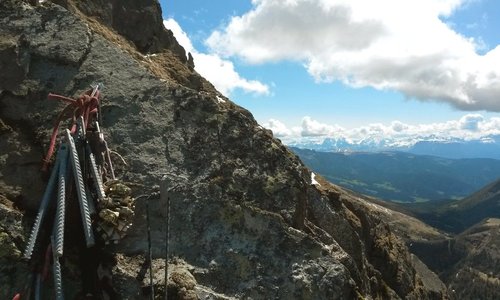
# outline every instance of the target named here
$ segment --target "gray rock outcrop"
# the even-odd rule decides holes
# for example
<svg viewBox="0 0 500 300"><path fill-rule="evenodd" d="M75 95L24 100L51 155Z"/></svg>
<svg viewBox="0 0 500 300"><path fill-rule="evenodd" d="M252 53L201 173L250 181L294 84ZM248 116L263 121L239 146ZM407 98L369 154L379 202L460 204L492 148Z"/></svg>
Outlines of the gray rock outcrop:
<svg viewBox="0 0 500 300"><path fill-rule="evenodd" d="M46 100L48 92L77 96L95 82L104 84L102 108L104 133L110 146L124 157L128 165L119 175L123 180L133 183L135 195L153 192L162 186L162 197L149 199L156 289L166 291L163 273L167 225L170 233L169 245L172 269L167 287L169 293L183 299L375 299L446 299L446 291L426 289L405 246L382 221L351 201L354 197L325 184L323 188L311 185L311 172L267 130L258 125L250 113L223 96L189 66L184 53L168 31L158 27L161 17L157 1L53 1L64 5L47 2L35 7L16 0L3 0L0 4L0 151L0 198L18 208L0 209L15 221L16 235L7 235L3 220L1 237L10 243L0 253L16 253L23 247L22 226L29 226L29 212L36 210L46 182L39 170L39 164L47 145L51 128L63 104ZM137 279L148 245L146 237L146 198L137 201L134 224L122 242L105 250L114 256L113 274L115 289L126 299L142 299L145 277ZM28 275L27 266L14 254L14 259L2 266L0 295L5 300L21 287L14 280ZM67 285L77 290L79 277L64 269ZM136 20L153 19L137 34ZM21 224L19 209L27 212L27 224ZM132 19L130 24L116 15L125 13ZM171 217L167 223L167 208ZM18 264L26 267L14 269Z"/></svg>

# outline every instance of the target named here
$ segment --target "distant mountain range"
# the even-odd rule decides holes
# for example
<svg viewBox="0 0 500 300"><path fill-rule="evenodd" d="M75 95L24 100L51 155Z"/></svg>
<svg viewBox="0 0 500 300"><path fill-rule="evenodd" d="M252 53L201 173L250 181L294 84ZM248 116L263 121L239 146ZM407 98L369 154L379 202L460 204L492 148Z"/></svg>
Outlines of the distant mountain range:
<svg viewBox="0 0 500 300"><path fill-rule="evenodd" d="M446 199L459 199L467 196L500 177L500 160L486 158L464 159L452 159L440 157L399 152L383 152L379 153L365 152L322 152L291 147L291 150L297 154L308 167L331 182L355 191L382 199L403 202L415 202L434 201Z"/></svg>
<svg viewBox="0 0 500 300"><path fill-rule="evenodd" d="M405 152L422 155L429 155L455 159L462 158L487 158L500 159L500 135L490 135L473 141L459 138L446 138L430 136L424 137L413 137L404 139L400 138L390 138L378 139L369 137L358 141L354 141L344 138L302 138L298 140L285 140L284 142L290 147L328 152L370 152L393 151Z"/></svg>

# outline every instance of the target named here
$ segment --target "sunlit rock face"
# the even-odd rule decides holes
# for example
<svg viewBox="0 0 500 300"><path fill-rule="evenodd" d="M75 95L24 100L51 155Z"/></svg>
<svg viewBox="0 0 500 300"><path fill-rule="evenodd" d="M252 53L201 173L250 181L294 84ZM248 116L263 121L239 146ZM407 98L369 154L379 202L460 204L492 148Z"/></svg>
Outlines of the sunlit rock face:
<svg viewBox="0 0 500 300"><path fill-rule="evenodd" d="M196 72L171 34L161 27L161 13L157 1L53 1L46 1L37 6L14 0L5 0L0 3L0 82L0 195L2 199L2 267L0 295L7 300L25 284L17 278L29 277L29 266L20 260L32 214L37 208L47 180L38 169L56 117L64 105L45 99L49 92L76 97L94 83L102 83L102 126L108 144L127 161L117 176L129 183L135 196L161 191L159 196L137 198L133 223L126 238L116 245L104 247L113 277L113 289L125 299L145 298L149 277L144 274L148 245L146 216L149 210L155 288L158 294L166 292L182 299L210 298L215 299L442 299L446 292L441 288L430 288L424 284L406 247L377 216L356 201L356 197L321 180L312 186L310 171L267 130L258 125L251 114L224 97ZM69 254L63 267L68 299L79 291L80 278L75 257ZM167 285L164 278L167 227L170 271Z"/></svg>

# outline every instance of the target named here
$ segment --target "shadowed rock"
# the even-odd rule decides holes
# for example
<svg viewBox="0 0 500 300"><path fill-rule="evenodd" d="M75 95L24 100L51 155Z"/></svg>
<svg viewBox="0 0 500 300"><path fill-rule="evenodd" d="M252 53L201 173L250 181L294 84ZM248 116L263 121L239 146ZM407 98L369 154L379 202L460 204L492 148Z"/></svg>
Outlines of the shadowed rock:
<svg viewBox="0 0 500 300"><path fill-rule="evenodd" d="M355 203L352 195L326 186L322 188L311 185L311 172L267 130L258 125L251 114L227 99L187 65L176 42L163 37L166 31L157 31L161 17L157 1L96 2L66 1L63 6L47 2L34 8L16 0L5 0L0 3L0 36L12 37L4 50L12 57L13 82L1 87L0 116L6 130L1 130L0 167L0 193L30 211L37 208L41 188L45 182L36 173L38 159L46 148L51 126L62 105L45 99L48 92L76 96L95 82L103 83L102 128L110 146L124 157L129 167L119 174L120 179L136 184L134 194L148 194L162 186L162 197L138 199L132 228L119 244L105 249L112 257L114 287L124 297L140 299L147 284L144 254L148 248L145 200L149 202L155 275L154 286L165 291L165 279L161 275L165 250L167 225L170 233L169 246L172 265L180 268L169 276L167 292L174 290L180 298L189 299L208 296L213 299L249 298L260 299L352 299L360 298L391 299L442 299L446 291L425 288L405 246L379 218ZM73 258L69 255L63 273L71 291L77 291L80 277L70 270ZM30 174L32 183L21 179L26 175L8 169L18 166ZM17 286L11 285L0 291L3 299L13 294ZM147 19L152 21L141 29L142 37L131 26ZM4 276L15 278L27 271L20 269ZM167 224L167 195L170 200L170 218ZM155 56L143 56L147 52L160 52ZM124 17L130 17L131 23L124 24Z"/></svg>

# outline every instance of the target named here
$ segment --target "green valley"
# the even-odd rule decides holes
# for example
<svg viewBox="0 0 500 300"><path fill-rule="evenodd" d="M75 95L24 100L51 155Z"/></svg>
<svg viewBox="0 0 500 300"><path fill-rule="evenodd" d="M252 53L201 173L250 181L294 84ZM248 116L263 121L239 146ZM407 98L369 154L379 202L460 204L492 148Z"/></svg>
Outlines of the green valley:
<svg viewBox="0 0 500 300"><path fill-rule="evenodd" d="M315 172L334 183L352 190L382 199L398 202L419 202L434 201L446 199L460 199L478 190L487 184L497 179L500 174L500 160L482 158L466 159L451 159L432 156L417 155L403 152L381 152L377 153L367 152L340 153L336 152L321 152L303 149L291 148L300 158L308 166Z"/></svg>

